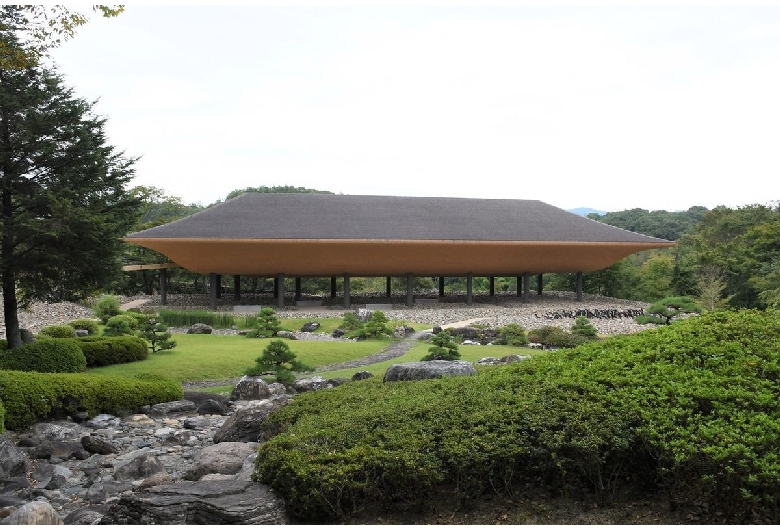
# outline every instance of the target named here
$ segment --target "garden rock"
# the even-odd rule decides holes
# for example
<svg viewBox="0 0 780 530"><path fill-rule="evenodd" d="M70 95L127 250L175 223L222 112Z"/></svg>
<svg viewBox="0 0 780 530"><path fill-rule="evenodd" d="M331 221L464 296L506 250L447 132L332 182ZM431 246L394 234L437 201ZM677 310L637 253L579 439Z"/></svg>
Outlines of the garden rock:
<svg viewBox="0 0 780 530"><path fill-rule="evenodd" d="M320 390L334 387L326 379L321 376L315 376L298 380L293 384L293 388L300 393L310 391Z"/></svg>
<svg viewBox="0 0 780 530"><path fill-rule="evenodd" d="M497 365L502 364L502 361L497 358L493 357L486 357L479 359L476 363L476 364L481 365Z"/></svg>
<svg viewBox="0 0 780 530"><path fill-rule="evenodd" d="M246 481L228 480L185 482L156 486L144 492L136 493L125 493L101 520L101 524L208 524L213 525L288 524L289 520L286 514L284 501L267 486Z"/></svg>
<svg viewBox="0 0 780 530"><path fill-rule="evenodd" d="M297 340L297 338L293 332L284 330L281 330L276 333L277 338L278 337L285 338L291 340Z"/></svg>
<svg viewBox="0 0 780 530"><path fill-rule="evenodd" d="M20 335L22 343L26 344L35 342L36 340L34 335L30 330L22 328L21 330L20 328Z"/></svg>
<svg viewBox="0 0 780 530"><path fill-rule="evenodd" d="M187 400L181 400L170 402L157 404L152 406L149 414L154 417L181 415L188 414L197 411L197 406L193 401Z"/></svg>
<svg viewBox="0 0 780 530"><path fill-rule="evenodd" d="M48 502L36 500L25 504L16 509L10 516L3 520L3 524L10 525L62 525L64 523L52 506Z"/></svg>
<svg viewBox="0 0 780 530"><path fill-rule="evenodd" d="M14 443L3 435L0 435L0 479L4 479L24 474L27 470L29 466L29 459L25 453L16 447Z"/></svg>
<svg viewBox="0 0 780 530"><path fill-rule="evenodd" d="M531 358L530 356L527 356L515 354L511 354L501 358L500 361L507 364L512 364L517 362L521 362L527 360Z"/></svg>
<svg viewBox="0 0 780 530"><path fill-rule="evenodd" d="M213 328L205 323L195 323L187 330L187 334L212 334Z"/></svg>
<svg viewBox="0 0 780 530"><path fill-rule="evenodd" d="M269 431L269 428L262 425L264 420L272 413L288 404L293 399L289 396L282 396L257 402L238 410L225 421L214 433L213 440L215 444L221 444L227 442L258 442L267 440L276 433Z"/></svg>
<svg viewBox="0 0 780 530"><path fill-rule="evenodd" d="M166 471L161 463L154 455L144 451L142 455L136 456L129 461L115 466L115 470L114 474L117 480L133 480L148 477Z"/></svg>
<svg viewBox="0 0 780 530"><path fill-rule="evenodd" d="M307 333L314 332L321 327L319 322L307 322L302 326L301 331L302 332L309 332Z"/></svg>
<svg viewBox="0 0 780 530"><path fill-rule="evenodd" d="M366 371L361 371L356 373L351 377L352 381L357 381L367 379L375 376L370 372Z"/></svg>
<svg viewBox="0 0 780 530"><path fill-rule="evenodd" d="M256 455L256 450L259 444L255 442L222 442L205 448L196 456L191 467L184 476L185 480L197 481L208 474L233 475L239 472L247 461L251 464Z"/></svg>
<svg viewBox="0 0 780 530"><path fill-rule="evenodd" d="M406 328L403 326L399 326L394 329L393 333L393 337L396 338L405 338L406 336Z"/></svg>
<svg viewBox="0 0 780 530"><path fill-rule="evenodd" d="M271 396L271 391L268 384L259 376L243 376L235 386L231 393L230 399L234 401L245 400L257 400L267 398Z"/></svg>
<svg viewBox="0 0 780 530"><path fill-rule="evenodd" d="M433 361L423 361L391 365L386 372L383 381L387 382L417 380L470 375L476 374L476 371L471 363L464 361L453 361L435 360Z"/></svg>
<svg viewBox="0 0 780 530"><path fill-rule="evenodd" d="M113 444L99 437L89 435L81 438L81 444L85 450L86 450L90 453L94 453L104 455L116 453L118 452L118 448Z"/></svg>
<svg viewBox="0 0 780 530"><path fill-rule="evenodd" d="M85 337L89 335L89 331L88 330L80 329L76 329L75 332L75 336L78 338Z"/></svg>

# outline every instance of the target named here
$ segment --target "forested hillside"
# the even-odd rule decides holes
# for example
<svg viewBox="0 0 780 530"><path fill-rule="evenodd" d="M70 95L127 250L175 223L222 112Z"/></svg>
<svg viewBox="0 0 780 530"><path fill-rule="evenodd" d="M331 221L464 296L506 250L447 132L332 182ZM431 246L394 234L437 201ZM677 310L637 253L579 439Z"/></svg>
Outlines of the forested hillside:
<svg viewBox="0 0 780 530"><path fill-rule="evenodd" d="M587 216L590 218L614 226L635 232L676 242L682 235L691 231L707 212L707 208L700 206L693 206L686 211L676 212L669 212L665 210L650 211L638 208L615 212L609 212L604 215L592 213Z"/></svg>

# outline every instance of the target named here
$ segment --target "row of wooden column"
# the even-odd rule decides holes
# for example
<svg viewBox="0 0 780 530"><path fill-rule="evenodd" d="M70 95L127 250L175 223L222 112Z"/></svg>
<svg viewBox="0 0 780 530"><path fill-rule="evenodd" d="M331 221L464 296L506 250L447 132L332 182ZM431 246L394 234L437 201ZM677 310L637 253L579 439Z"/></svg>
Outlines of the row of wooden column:
<svg viewBox="0 0 780 530"><path fill-rule="evenodd" d="M210 305L213 311L217 306L217 301L221 296L221 275L213 273L210 276ZM522 298L523 303L529 303L530 281L530 274L526 273L517 277L517 296ZM284 308L284 274L277 274L274 279L274 293L279 310ZM406 306L414 306L413 286L414 275L410 273L406 275L407 281ZM167 276L164 268L161 272L161 305L167 305ZM348 309L350 305L350 276L347 272L344 276L344 307ZM467 305L473 305L473 273L468 273L466 277L467 282ZM577 272L576 299L582 302L583 284L583 272ZM241 296L240 283L240 275L234 275L234 300L239 301ZM301 300L301 277L295 277L295 300ZM337 277L331 277L331 299L336 297ZM538 274L537 289L538 296L542 296L542 274ZM439 277L439 296L444 297L444 277ZM490 276L490 296L495 295L495 278ZM391 277L387 277L386 290L387 297L391 297Z"/></svg>

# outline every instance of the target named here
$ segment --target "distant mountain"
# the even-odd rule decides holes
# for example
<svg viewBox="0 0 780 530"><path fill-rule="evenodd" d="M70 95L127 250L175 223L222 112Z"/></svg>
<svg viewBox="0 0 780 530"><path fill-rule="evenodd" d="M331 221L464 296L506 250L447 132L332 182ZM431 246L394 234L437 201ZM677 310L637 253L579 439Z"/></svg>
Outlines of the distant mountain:
<svg viewBox="0 0 780 530"><path fill-rule="evenodd" d="M596 213L601 216L605 216L608 212L585 207L581 207L567 210L569 212L577 214L577 215L586 216L591 213Z"/></svg>

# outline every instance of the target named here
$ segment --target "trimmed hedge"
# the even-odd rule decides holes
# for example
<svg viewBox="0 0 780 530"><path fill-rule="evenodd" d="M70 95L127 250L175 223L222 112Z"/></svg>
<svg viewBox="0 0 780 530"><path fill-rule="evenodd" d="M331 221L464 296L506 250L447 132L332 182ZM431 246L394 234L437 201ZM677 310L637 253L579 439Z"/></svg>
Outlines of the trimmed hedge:
<svg viewBox="0 0 780 530"><path fill-rule="evenodd" d="M64 339L69 338L75 338L75 328L69 325L49 325L51 326L46 326L41 329L38 334L40 338Z"/></svg>
<svg viewBox="0 0 780 530"><path fill-rule="evenodd" d="M46 373L69 373L82 372L86 370L86 359L81 349L78 345L76 339L40 339L33 343L25 344L15 349L7 349L0 352L0 369L5 370L30 371Z"/></svg>
<svg viewBox="0 0 780 530"><path fill-rule="evenodd" d="M259 448L255 477L284 495L294 516L308 520L334 519L376 501L424 500L438 484L453 484L463 503L487 491L515 490L540 482L556 492L578 493L588 488L601 505L620 487L662 488L672 505L694 506L707 518L737 522L776 521L780 477L780 312L747 311L710 313L630 336L617 337L539 356L521 363L479 371L474 377L383 384L378 378L344 384L334 389L303 394L265 421L266 429L281 432Z"/></svg>
<svg viewBox="0 0 780 530"><path fill-rule="evenodd" d="M89 335L94 335L98 334L99 330L98 321L90 319L83 318L81 319L77 319L70 322L69 325L75 329L82 329L88 331Z"/></svg>
<svg viewBox="0 0 780 530"><path fill-rule="evenodd" d="M126 363L148 359L148 347L146 341L139 337L126 336L112 337L97 337L85 337L77 340L78 345L84 353L87 367L95 367Z"/></svg>
<svg viewBox="0 0 780 530"><path fill-rule="evenodd" d="M102 413L122 415L132 412L142 406L183 399L182 385L173 380L156 376L146 375L135 378L114 377L80 374L46 374L12 371L0 371L0 399L5 405L5 427L12 430L22 429L38 421L55 418L63 418L78 411L86 411L92 416Z"/></svg>
<svg viewBox="0 0 780 530"><path fill-rule="evenodd" d="M0 434L2 434L5 430L4 426L5 414L5 410L2 401L0 401Z"/></svg>

